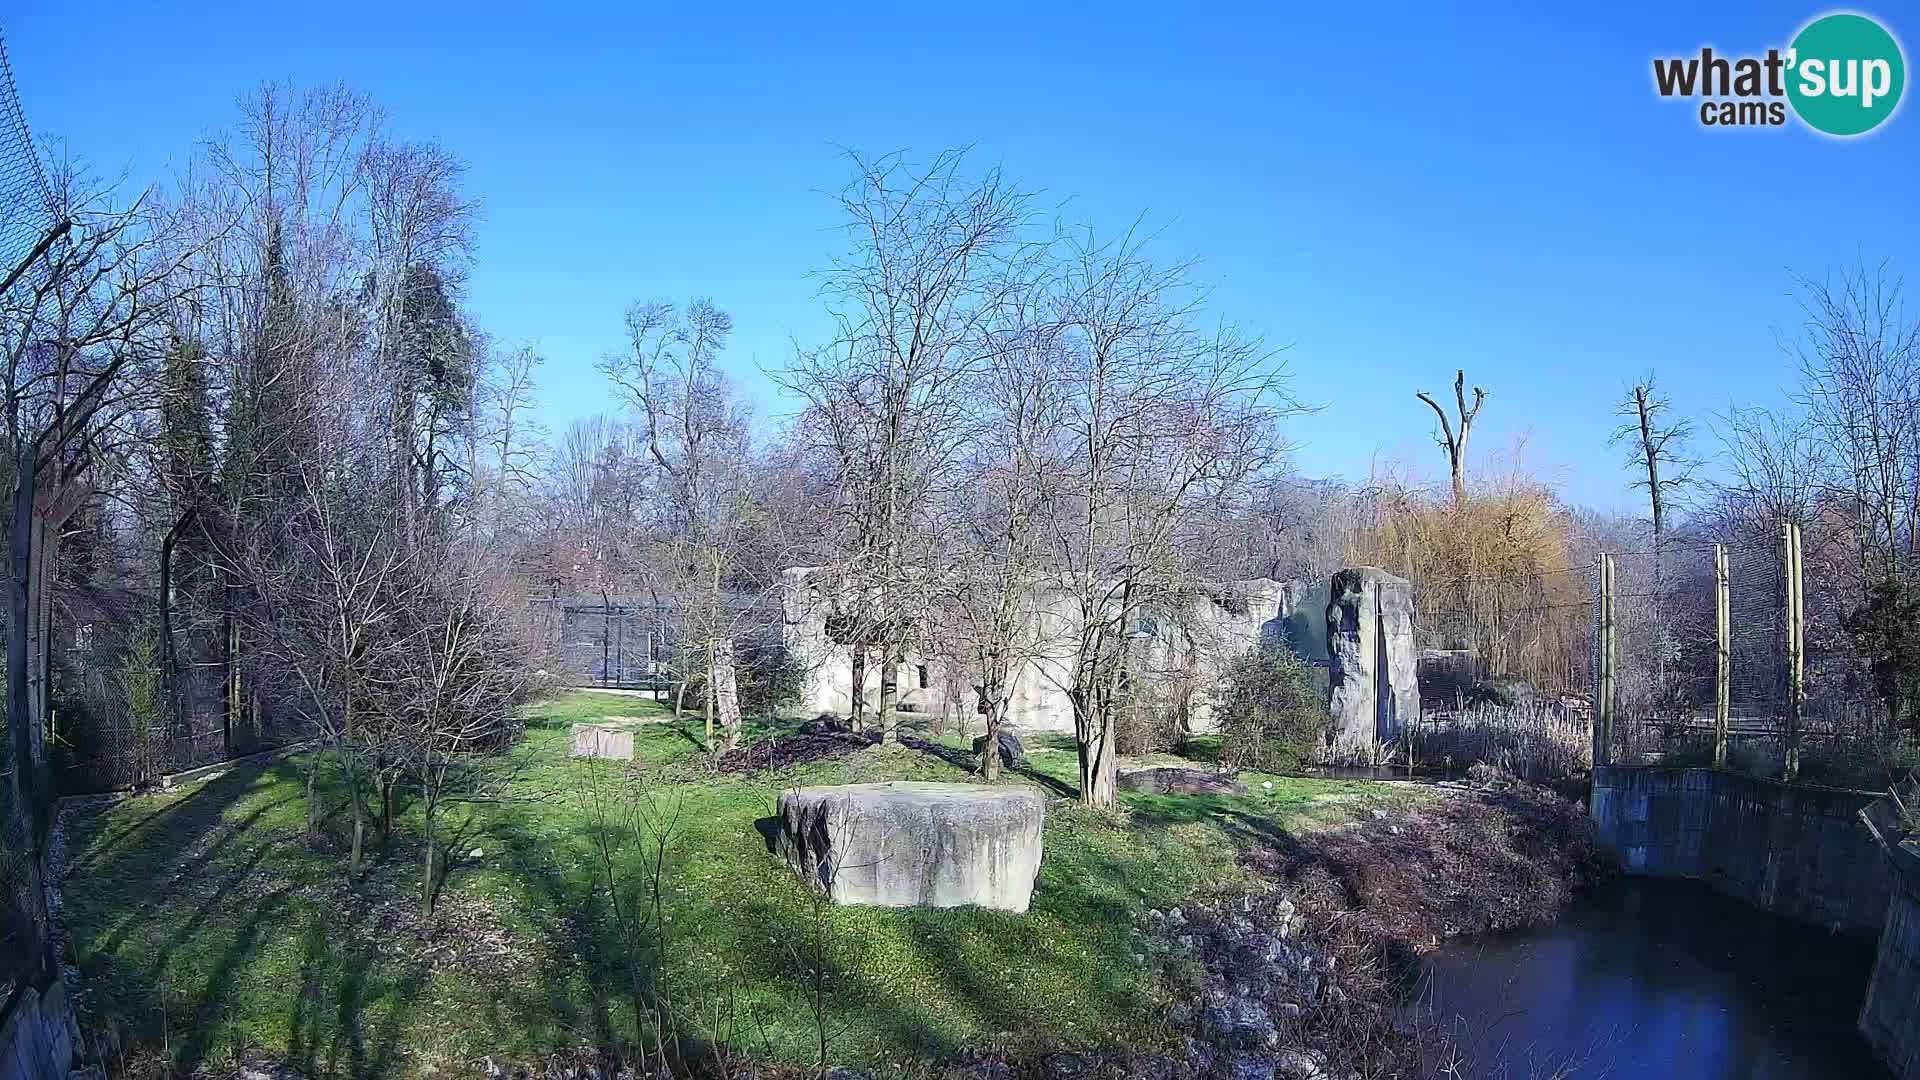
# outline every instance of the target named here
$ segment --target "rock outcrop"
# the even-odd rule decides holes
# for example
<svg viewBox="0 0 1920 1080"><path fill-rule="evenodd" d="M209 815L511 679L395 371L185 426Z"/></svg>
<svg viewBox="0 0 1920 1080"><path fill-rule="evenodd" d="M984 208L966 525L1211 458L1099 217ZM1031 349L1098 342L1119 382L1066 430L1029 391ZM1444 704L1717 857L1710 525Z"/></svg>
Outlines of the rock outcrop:
<svg viewBox="0 0 1920 1080"><path fill-rule="evenodd" d="M1342 763L1374 763L1381 745L1396 740L1419 715L1418 654L1412 621L1413 594L1410 582L1374 567L1345 568L1333 576L1326 618L1329 647L1329 704L1333 719L1330 741L1331 758Z"/></svg>
<svg viewBox="0 0 1920 1080"><path fill-rule="evenodd" d="M888 782L790 789L780 794L776 852L837 903L888 906L956 907L970 905L1016 912L1027 911L1041 859L1046 795L1029 786Z"/></svg>

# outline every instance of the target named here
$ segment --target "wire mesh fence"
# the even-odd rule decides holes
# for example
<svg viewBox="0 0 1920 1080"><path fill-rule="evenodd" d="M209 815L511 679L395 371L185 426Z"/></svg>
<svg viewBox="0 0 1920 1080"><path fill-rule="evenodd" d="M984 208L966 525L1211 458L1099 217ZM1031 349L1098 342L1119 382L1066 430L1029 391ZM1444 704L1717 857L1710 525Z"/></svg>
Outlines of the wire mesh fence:
<svg viewBox="0 0 1920 1080"><path fill-rule="evenodd" d="M48 915L40 855L52 804L36 717L9 715L4 745L0 751L0 880L0 1017L20 986L35 983L50 972ZM29 257L53 231L57 216L16 92L4 44L0 42L0 271L10 291L31 287L39 264Z"/></svg>
<svg viewBox="0 0 1920 1080"><path fill-rule="evenodd" d="M1893 737L1857 642L1845 625L1858 597L1844 586L1852 553L1843 536L1789 526L1750 529L1719 543L1664 544L1659 551L1612 554L1611 606L1603 589L1595 619L1596 695L1611 673L1611 692L1597 710L1606 730L1598 750L1608 763L1722 765L1765 776L1875 785L1872 758L1885 755Z"/></svg>
<svg viewBox="0 0 1920 1080"><path fill-rule="evenodd" d="M704 668L703 642L723 632L744 656L779 644L782 619L777 595L767 592L738 591L726 594L717 607L709 603L684 604L645 596L587 596L534 598L529 602L530 634L549 672L567 685L667 692ZM690 649L702 655L684 655Z"/></svg>
<svg viewBox="0 0 1920 1080"><path fill-rule="evenodd" d="M1689 541L1602 556L1594 566L1424 583L1415 603L1423 712L1408 751L1423 760L1506 761L1524 774L1563 775L1592 763L1722 764L1762 775L1869 784L1875 755L1885 758L1895 737L1846 618L1860 598L1846 588L1853 552L1843 531L1751 528L1721 543Z"/></svg>

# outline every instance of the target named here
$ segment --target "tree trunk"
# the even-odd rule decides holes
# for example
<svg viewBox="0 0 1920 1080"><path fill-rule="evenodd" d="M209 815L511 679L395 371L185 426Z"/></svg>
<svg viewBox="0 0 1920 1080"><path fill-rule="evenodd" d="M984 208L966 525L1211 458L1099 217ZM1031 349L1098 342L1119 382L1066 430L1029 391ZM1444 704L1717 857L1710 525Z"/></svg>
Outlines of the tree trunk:
<svg viewBox="0 0 1920 1080"><path fill-rule="evenodd" d="M865 725L865 698L864 694L868 656L864 643L857 643L852 647L851 659L850 726L854 732L863 732Z"/></svg>
<svg viewBox="0 0 1920 1080"><path fill-rule="evenodd" d="M317 776L319 769L319 760L317 754L309 752L307 758L306 793L307 815L306 842L310 848L318 846L320 834L320 810L317 789Z"/></svg>
<svg viewBox="0 0 1920 1080"><path fill-rule="evenodd" d="M37 789L36 720L29 706L28 624L32 593L31 527L35 493L32 469L21 469L16 477L11 526L9 612L7 631L7 668L9 733L12 745L13 767L7 773L12 806L25 817L37 839L40 801L33 796ZM29 462L37 451L37 443L22 456Z"/></svg>
<svg viewBox="0 0 1920 1080"><path fill-rule="evenodd" d="M709 716L716 717L720 728L726 732L725 750L737 749L741 734L741 716L732 638L722 635L711 641L713 661L710 677L709 698ZM709 745L712 736L710 726Z"/></svg>
<svg viewBox="0 0 1920 1080"><path fill-rule="evenodd" d="M704 712L705 730L703 748L711 753L714 745L715 717L715 690L718 685L716 649L710 635L707 648L706 684L707 688Z"/></svg>
<svg viewBox="0 0 1920 1080"><path fill-rule="evenodd" d="M1115 735L1111 717L1101 719L1098 735L1081 753L1080 778L1084 803L1092 808L1111 809L1117 805L1117 772L1114 741Z"/></svg>
<svg viewBox="0 0 1920 1080"><path fill-rule="evenodd" d="M393 777L389 775L383 778L380 784L381 812L381 842L383 852L389 850L393 824L393 798L395 782Z"/></svg>
<svg viewBox="0 0 1920 1080"><path fill-rule="evenodd" d="M997 688L983 688L983 692L988 695L984 701L987 711L985 742L980 764L982 777L989 782L996 782L1000 777L1001 759L999 748L999 738L1004 718L1004 703L1001 699Z"/></svg>
<svg viewBox="0 0 1920 1080"><path fill-rule="evenodd" d="M429 917L433 914L435 899L435 851L436 847L435 826L436 813L433 796L429 793L425 798L423 807L424 821L424 841L422 882L423 886L422 912Z"/></svg>
<svg viewBox="0 0 1920 1080"><path fill-rule="evenodd" d="M1093 808L1110 809L1117 806L1117 767L1115 751L1115 733L1111 715L1112 703L1110 695L1097 688L1076 689L1072 697L1082 736L1078 739L1079 777L1083 804Z"/></svg>
<svg viewBox="0 0 1920 1080"><path fill-rule="evenodd" d="M882 660L879 707L882 745L897 745L898 659L896 653L889 651Z"/></svg>
<svg viewBox="0 0 1920 1080"><path fill-rule="evenodd" d="M190 507L173 525L163 537L159 553L157 595L158 612L159 660L163 698L169 722L176 716L178 666L175 657L175 647L172 623L173 591L172 557L178 534L193 512Z"/></svg>
<svg viewBox="0 0 1920 1080"><path fill-rule="evenodd" d="M343 740L336 748L347 777L349 799L352 815L352 832L349 868L349 880L358 879L361 870L366 828L366 812L360 779L349 750Z"/></svg>
<svg viewBox="0 0 1920 1080"><path fill-rule="evenodd" d="M239 706L238 675L238 628L229 610L223 619L223 654L224 696L222 716L224 754L230 758L234 756L233 732L235 716Z"/></svg>
<svg viewBox="0 0 1920 1080"><path fill-rule="evenodd" d="M50 644L49 635L51 558L47 549L49 534L57 541L58 529L49 530L44 505L36 505L30 515L28 569L27 573L28 603L26 626L28 658L26 670L27 682L27 709L25 715L30 725L33 767L38 771L45 768L45 752L42 727L50 694Z"/></svg>

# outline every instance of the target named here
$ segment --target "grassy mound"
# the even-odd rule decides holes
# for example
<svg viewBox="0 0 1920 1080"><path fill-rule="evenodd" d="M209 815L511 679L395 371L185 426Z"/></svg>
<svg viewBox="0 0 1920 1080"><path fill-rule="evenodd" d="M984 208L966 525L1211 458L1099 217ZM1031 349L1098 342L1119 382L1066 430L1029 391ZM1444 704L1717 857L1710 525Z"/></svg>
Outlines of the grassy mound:
<svg viewBox="0 0 1920 1080"><path fill-rule="evenodd" d="M126 800L71 822L64 909L91 1019L153 1062L189 1070L265 1055L318 1075L469 1073L483 1062L535 1061L556 1050L624 1044L634 1037L620 937L609 914L584 791L622 768L567 758L571 723L657 710L633 698L579 693L532 709L505 797L456 806L446 822L454 855L435 914L420 912L416 810L402 806L391 843L358 882L346 882L344 854L306 845L303 777L296 762L233 772L181 791ZM1408 788L1249 775L1251 796L1126 796L1122 815L1086 813L1072 804L1072 744L1033 739L1033 766L1001 782L1040 785L1053 794L1033 908L1025 917L977 910L887 910L827 907L771 856L757 827L784 786L890 779L969 780L961 738L931 739L726 775L707 767L692 725L635 724L635 752L657 809L676 823L665 871L667 945L656 976L687 1030L765 1062L813 1063L824 1027L833 1061L886 1069L987 1044L1011 1052L1123 1040L1134 1045L1172 1037L1154 1023L1164 994L1136 953L1131 928L1140 911L1234 884L1249 872L1236 855L1418 799ZM323 782L330 830L344 830L344 788Z"/></svg>

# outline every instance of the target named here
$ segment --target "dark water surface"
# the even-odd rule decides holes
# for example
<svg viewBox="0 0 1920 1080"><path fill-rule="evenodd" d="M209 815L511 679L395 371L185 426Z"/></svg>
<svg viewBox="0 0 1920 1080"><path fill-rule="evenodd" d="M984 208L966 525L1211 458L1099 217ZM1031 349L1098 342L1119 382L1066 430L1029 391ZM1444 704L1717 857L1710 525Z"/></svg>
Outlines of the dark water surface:
<svg viewBox="0 0 1920 1080"><path fill-rule="evenodd" d="M1659 1077L1722 1080L1799 1080L1803 1078L1886 1078L1854 1028L1874 957L1870 946L1776 918L1692 882L1633 879L1607 894L1583 903L1553 925L1522 933L1487 936L1447 946L1430 959L1409 1012L1458 1035L1471 1066L1466 1076Z"/></svg>

